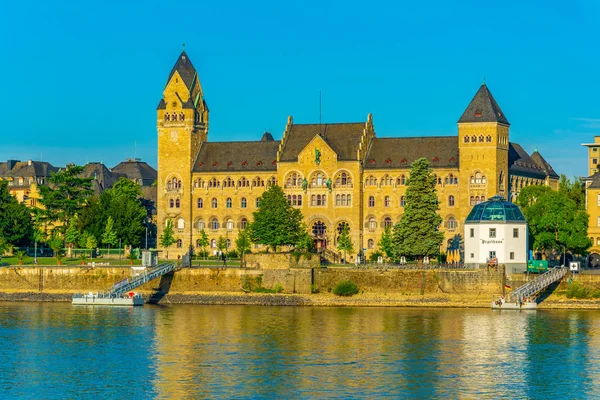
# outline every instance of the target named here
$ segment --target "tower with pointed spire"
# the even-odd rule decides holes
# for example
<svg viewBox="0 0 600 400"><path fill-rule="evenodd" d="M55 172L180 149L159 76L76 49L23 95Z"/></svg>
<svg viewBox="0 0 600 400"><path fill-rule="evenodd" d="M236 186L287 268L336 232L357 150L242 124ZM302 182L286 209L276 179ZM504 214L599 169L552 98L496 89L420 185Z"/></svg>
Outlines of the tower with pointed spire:
<svg viewBox="0 0 600 400"><path fill-rule="evenodd" d="M157 202L158 218L159 222L167 218L173 219L175 232L183 233L186 225L177 221L191 221L191 175L195 158L202 143L207 141L209 112L197 72L185 51L182 51L169 75L161 98L157 108L158 154ZM187 249L192 241L186 235L178 235L183 238L175 246ZM158 223L158 234L161 235L164 226Z"/></svg>
<svg viewBox="0 0 600 400"><path fill-rule="evenodd" d="M461 191L461 203L465 208L465 212L473 206L477 199L486 199L498 194L504 198L508 197L509 136L509 135L509 123L484 81L458 121L458 143L460 155L460 181L467 183L467 190Z"/></svg>

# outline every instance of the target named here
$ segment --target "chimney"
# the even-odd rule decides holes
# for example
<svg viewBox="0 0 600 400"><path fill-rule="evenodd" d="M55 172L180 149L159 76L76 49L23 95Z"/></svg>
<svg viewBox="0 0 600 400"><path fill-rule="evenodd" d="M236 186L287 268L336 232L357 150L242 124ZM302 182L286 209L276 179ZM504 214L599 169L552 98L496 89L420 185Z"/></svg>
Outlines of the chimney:
<svg viewBox="0 0 600 400"><path fill-rule="evenodd" d="M17 163L21 161L19 160L7 160L7 168L8 170L12 170L16 164Z"/></svg>
<svg viewBox="0 0 600 400"><path fill-rule="evenodd" d="M28 166L31 166L32 164L32 160L28 160Z"/></svg>

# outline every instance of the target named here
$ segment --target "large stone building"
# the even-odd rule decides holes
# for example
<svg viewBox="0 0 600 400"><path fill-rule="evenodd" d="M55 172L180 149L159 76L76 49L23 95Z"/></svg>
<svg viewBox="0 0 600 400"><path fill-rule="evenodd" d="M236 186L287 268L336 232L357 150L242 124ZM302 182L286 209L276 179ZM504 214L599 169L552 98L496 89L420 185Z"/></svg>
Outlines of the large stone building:
<svg viewBox="0 0 600 400"><path fill-rule="evenodd" d="M594 256L590 262L595 267L600 267L600 177L599 163L600 159L600 136L594 136L594 143L585 143L581 145L588 147L588 176L585 180L586 188L586 210L589 216L588 233L592 243L592 247L588 250Z"/></svg>
<svg viewBox="0 0 600 400"><path fill-rule="evenodd" d="M347 223L355 249L364 249L368 253L374 251L385 227L397 223L402 215L411 163L422 156L428 160L437 178L440 212L447 241L442 248L442 252L462 234L462 224L473 206L497 194L512 201L522 187L537 183L558 187L558 175L537 151L530 156L523 148L509 139L509 122L485 84L481 86L458 121L458 135L438 137L400 137L378 138L371 113L363 122L346 123L298 124L289 116L281 139L276 141L270 133L263 133L261 140L237 142L208 142L209 112L197 72L186 53L182 52L168 77L157 111L158 147L158 218L159 236L168 220L172 220L177 239L176 254L183 254L190 245L196 246L201 230L205 229L214 247L219 236L233 240L251 219L261 195L271 183L282 186L290 203L302 211L306 224L318 247L333 250L342 227Z"/></svg>

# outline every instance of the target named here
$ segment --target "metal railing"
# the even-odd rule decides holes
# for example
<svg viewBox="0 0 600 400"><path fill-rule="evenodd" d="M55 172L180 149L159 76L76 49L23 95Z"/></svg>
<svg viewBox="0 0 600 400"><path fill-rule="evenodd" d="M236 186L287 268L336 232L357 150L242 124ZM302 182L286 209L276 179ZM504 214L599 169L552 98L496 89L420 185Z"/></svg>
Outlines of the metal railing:
<svg viewBox="0 0 600 400"><path fill-rule="evenodd" d="M507 301L512 302L518 302L526 300L524 299L529 299L538 294L553 283L563 278L570 269L567 267L561 267L555 268L549 270L532 281L516 289L511 293L507 295Z"/></svg>
<svg viewBox="0 0 600 400"><path fill-rule="evenodd" d="M114 297L119 297L124 294L152 280L168 273L176 270L179 266L175 263L170 262L160 264L155 268L150 271L144 271L138 276L132 279L125 283L118 282L118 286L109 291L109 294Z"/></svg>

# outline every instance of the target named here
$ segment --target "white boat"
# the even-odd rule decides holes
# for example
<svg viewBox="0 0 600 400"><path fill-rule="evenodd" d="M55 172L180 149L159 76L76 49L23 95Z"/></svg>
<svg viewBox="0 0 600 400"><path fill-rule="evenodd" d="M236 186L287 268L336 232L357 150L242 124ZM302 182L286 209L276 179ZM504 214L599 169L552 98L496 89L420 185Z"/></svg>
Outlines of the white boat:
<svg viewBox="0 0 600 400"><path fill-rule="evenodd" d="M142 295L136 292L130 292L123 295L124 296L117 297L108 293L98 292L90 292L86 294L77 294L73 295L72 302L73 305L95 305L118 306L143 306L144 302L144 299Z"/></svg>
<svg viewBox="0 0 600 400"><path fill-rule="evenodd" d="M505 299L504 296L502 296L496 299L493 298L491 304L492 309L517 310L537 310L537 302L533 299L522 299L515 301Z"/></svg>

